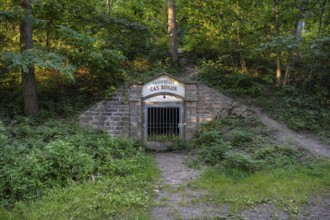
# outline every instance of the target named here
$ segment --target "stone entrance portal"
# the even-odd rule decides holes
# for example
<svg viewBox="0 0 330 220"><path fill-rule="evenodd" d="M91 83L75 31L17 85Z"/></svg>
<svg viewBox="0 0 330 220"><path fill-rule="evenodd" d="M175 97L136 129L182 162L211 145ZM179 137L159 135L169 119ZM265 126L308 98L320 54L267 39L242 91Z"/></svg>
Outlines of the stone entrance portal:
<svg viewBox="0 0 330 220"><path fill-rule="evenodd" d="M102 101L93 106L79 116L80 122L82 126L91 126L97 129L108 131L111 136L122 136L140 140L147 144L150 148L163 149L165 143L173 142L179 139L186 140L190 140L193 136L194 132L199 128L200 124L211 120L217 117L226 117L247 116L253 113L245 106L240 104L232 99L205 85L194 82L184 82L184 81L163 73L145 82L131 84L128 88L123 86L118 89L111 99Z"/></svg>
<svg viewBox="0 0 330 220"><path fill-rule="evenodd" d="M166 143L176 141L183 138L183 128L182 124L183 120L183 107L185 95L185 85L181 82L167 75L163 74L149 81L142 86L142 96L144 108L144 119L143 128L144 142L150 147L154 148L163 145Z"/></svg>

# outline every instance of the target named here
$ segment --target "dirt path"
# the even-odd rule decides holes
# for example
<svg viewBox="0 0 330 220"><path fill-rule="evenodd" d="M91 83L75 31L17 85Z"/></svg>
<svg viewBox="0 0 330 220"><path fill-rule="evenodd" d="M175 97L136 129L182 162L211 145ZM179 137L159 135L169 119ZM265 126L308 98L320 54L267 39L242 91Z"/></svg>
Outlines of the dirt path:
<svg viewBox="0 0 330 220"><path fill-rule="evenodd" d="M264 123L266 126L275 131L275 137L278 141L278 143L283 143L286 141L290 141L297 145L299 147L301 147L309 151L315 155L316 156L321 156L325 157L330 158L330 147L307 135L298 133L288 128L286 125L276 121L272 119L267 115L258 110L255 110L256 114L260 121Z"/></svg>
<svg viewBox="0 0 330 220"><path fill-rule="evenodd" d="M201 171L189 168L183 162L188 159L187 155L179 153L168 152L164 153L158 153L154 155L161 172L162 181L159 186L155 190L157 194L156 205L151 213L151 220L170 220L181 219L185 220L196 219L210 219L211 216L215 217L220 210L214 207L208 206L198 201L200 198L205 196L205 193L188 189L187 184L198 177Z"/></svg>

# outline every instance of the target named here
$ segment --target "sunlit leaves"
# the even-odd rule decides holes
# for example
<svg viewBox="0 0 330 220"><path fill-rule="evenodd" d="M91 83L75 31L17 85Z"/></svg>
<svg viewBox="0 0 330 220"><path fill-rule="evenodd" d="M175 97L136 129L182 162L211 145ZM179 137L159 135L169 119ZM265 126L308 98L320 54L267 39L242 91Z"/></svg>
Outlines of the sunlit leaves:
<svg viewBox="0 0 330 220"><path fill-rule="evenodd" d="M2 57L8 64L8 68L20 68L24 71L28 71L28 69L31 65L46 68L54 69L58 71L68 75L72 77L72 73L75 71L75 67L71 65L66 65L66 57L57 53L48 51L44 49L40 48L35 48L33 49L26 50L22 53L4 52Z"/></svg>

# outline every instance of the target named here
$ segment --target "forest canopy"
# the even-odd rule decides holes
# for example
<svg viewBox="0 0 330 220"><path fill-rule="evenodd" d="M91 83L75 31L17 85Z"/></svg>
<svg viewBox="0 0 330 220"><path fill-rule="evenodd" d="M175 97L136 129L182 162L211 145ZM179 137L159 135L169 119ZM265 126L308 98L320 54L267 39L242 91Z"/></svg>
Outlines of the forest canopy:
<svg viewBox="0 0 330 220"><path fill-rule="evenodd" d="M137 78L155 69L174 67L170 59L167 22L168 18L167 11L169 1L149 0L80 0L76 1L62 0L3 0L0 9L0 74L1 100L8 105L2 108L2 115L11 116L23 113L22 104L26 97L34 93L37 110L32 112L24 107L25 114L34 115L40 110L55 108L56 104L50 105L48 100L57 101L74 96L80 100L74 108L81 108L87 104L111 94L116 86ZM252 78L263 84L281 86L293 86L303 93L313 94L317 103L329 106L329 90L330 4L328 0L308 0L290 1L271 0L263 1L241 0L236 1L196 0L174 0L176 12L176 28L178 47L190 61L196 63L206 71L213 69L203 77L209 80L215 79L224 87L228 86L245 87L242 78ZM225 76L238 83L220 81ZM36 91L31 89L35 80ZM26 38L28 32L32 38ZM86 101L85 97L93 97ZM22 85L24 93L20 92Z"/></svg>

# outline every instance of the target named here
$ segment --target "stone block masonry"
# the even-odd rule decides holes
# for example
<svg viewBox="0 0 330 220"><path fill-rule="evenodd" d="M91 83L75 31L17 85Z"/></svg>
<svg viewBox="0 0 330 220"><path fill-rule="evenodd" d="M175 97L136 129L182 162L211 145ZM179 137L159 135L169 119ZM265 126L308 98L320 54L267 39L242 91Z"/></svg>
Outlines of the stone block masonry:
<svg viewBox="0 0 330 220"><path fill-rule="evenodd" d="M129 89L123 87L119 87L113 95L110 100L105 100L98 103L93 106L79 116L80 125L87 127L92 127L99 130L106 130L112 136L120 136L129 137L129 106L128 95Z"/></svg>
<svg viewBox="0 0 330 220"><path fill-rule="evenodd" d="M199 124L221 117L249 117L255 113L246 106L240 103L229 97L224 95L218 91L214 89L202 84L198 84L197 92L198 100L197 110L198 120Z"/></svg>
<svg viewBox="0 0 330 220"><path fill-rule="evenodd" d="M115 92L111 99L102 101L93 106L79 116L81 126L90 126L100 130L106 130L112 136L121 136L144 140L144 116L143 111L145 103L142 97L142 90L143 84L132 84L129 88L121 87ZM201 124L219 117L248 117L255 113L248 108L248 107L223 94L218 91L203 84L197 83L184 83L185 91L185 97L182 97L182 105L184 111L182 115L183 123L183 133L182 137L186 140L190 140L193 136L194 132L197 131Z"/></svg>

